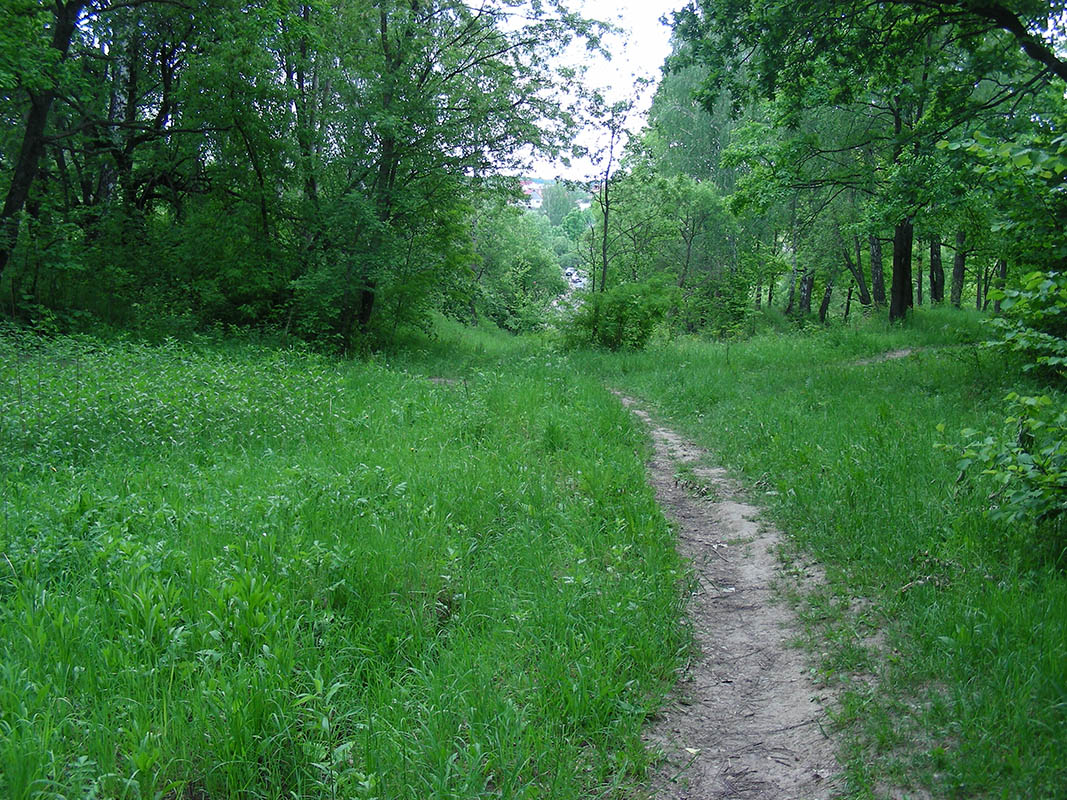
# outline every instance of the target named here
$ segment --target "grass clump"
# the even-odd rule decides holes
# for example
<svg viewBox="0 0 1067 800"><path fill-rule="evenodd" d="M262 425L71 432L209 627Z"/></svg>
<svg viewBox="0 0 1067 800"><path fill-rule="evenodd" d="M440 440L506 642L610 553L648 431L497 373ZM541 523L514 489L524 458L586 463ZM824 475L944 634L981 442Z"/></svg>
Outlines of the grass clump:
<svg viewBox="0 0 1067 800"><path fill-rule="evenodd" d="M988 513L997 485L980 475L959 472L965 429L989 430L1002 422L1001 399L1022 380L1001 356L975 344L986 337L968 314L917 312L909 326L838 328L808 336L762 337L732 345L683 341L655 353L574 356L579 367L649 400L740 477L801 548L825 566L829 584L807 599L810 643L821 655L821 679L842 689L838 720L852 734L847 756L854 797L869 797L888 784L926 787L939 796L1055 797L1067 783L1067 579L1055 554L1038 545L1034 526ZM906 349L911 355L886 359L878 356Z"/></svg>
<svg viewBox="0 0 1067 800"><path fill-rule="evenodd" d="M347 364L301 352L167 342L158 347L83 339L28 340L9 335L0 340L0 791L3 797L351 797L380 798L573 797L629 785L645 765L638 730L669 682L686 642L678 618L680 568L669 531L643 479L643 438L614 399L599 386L540 356L512 350L506 373L488 352L470 354L461 382L447 385L379 364Z"/></svg>

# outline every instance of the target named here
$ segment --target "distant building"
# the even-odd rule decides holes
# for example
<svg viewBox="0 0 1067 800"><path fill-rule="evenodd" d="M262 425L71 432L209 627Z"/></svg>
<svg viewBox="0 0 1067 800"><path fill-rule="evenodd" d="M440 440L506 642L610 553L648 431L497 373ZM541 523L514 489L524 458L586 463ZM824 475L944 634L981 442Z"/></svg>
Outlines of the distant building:
<svg viewBox="0 0 1067 800"><path fill-rule="evenodd" d="M527 199L526 204L527 208L534 209L540 209L543 203L543 185L532 180L522 179L520 186Z"/></svg>

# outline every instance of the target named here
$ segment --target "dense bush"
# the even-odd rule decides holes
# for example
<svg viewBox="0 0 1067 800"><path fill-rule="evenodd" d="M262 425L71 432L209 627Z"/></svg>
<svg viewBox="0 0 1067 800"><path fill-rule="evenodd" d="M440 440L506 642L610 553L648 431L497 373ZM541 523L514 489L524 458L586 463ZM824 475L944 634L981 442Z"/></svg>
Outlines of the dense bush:
<svg viewBox="0 0 1067 800"><path fill-rule="evenodd" d="M648 342L657 324L662 321L675 300L676 290L660 279L645 282L621 284L603 292L589 294L570 321L566 333L567 344L571 346L590 346L601 347L614 351L625 349L642 349Z"/></svg>

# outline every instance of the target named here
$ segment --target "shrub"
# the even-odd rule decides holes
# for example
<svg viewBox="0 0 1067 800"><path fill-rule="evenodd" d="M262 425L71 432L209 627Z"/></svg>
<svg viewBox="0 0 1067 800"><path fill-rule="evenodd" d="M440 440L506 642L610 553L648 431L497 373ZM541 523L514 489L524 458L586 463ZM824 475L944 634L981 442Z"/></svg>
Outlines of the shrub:
<svg viewBox="0 0 1067 800"><path fill-rule="evenodd" d="M1018 520L1030 518L1039 523L1054 519L1067 510L1067 408L1061 395L1023 396L1012 392L1007 398L1009 414L1000 435L982 435L973 430L964 430L964 436L968 439L960 465L963 470L977 462L1002 488L993 496L996 503L993 509L994 516Z"/></svg>
<svg viewBox="0 0 1067 800"><path fill-rule="evenodd" d="M993 516L1019 520L1030 519L1042 526L1058 519L1067 509L1067 398L1057 388L1067 374L1067 275L1060 272L1033 272L1024 277L1019 288L1000 292L994 296L1001 301L1006 316L991 321L999 336L990 346L1009 350L1024 357L1023 370L1035 372L1044 379L1047 392L1031 394L1012 392L1006 398L1008 415L1002 430L990 436L970 429L963 432L966 441L960 466L963 470L975 463L1001 487L994 495Z"/></svg>
<svg viewBox="0 0 1067 800"><path fill-rule="evenodd" d="M1024 277L1020 288L1005 290L994 295L1000 302L1006 316L991 321L1001 337L992 345L1009 349L1026 357L1028 362L1023 369L1038 369L1049 377L1062 379L1067 376L1067 274L1060 272L1031 272Z"/></svg>
<svg viewBox="0 0 1067 800"><path fill-rule="evenodd" d="M676 298L677 290L664 280L655 279L646 282L621 284L603 292L588 294L572 318L566 332L566 341L569 346L596 346L615 351L623 349L642 349L648 342L657 324L662 321Z"/></svg>

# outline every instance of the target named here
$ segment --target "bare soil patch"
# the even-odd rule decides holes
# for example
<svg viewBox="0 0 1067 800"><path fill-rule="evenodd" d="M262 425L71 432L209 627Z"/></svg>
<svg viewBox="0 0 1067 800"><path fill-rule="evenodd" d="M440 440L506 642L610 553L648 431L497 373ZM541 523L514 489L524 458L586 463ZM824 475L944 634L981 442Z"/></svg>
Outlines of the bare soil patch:
<svg viewBox="0 0 1067 800"><path fill-rule="evenodd" d="M657 424L628 397L621 401L650 427L656 453L648 468L657 499L678 530L680 552L691 561L696 580L688 611L696 643L692 658L662 713L654 720L647 735L648 744L664 756L645 791L647 797L700 800L723 799L812 800L831 797L842 788L834 745L824 729L827 692L814 684L805 654L792 645L799 629L795 615L773 589L782 572L778 554L781 532L759 521L757 508L742 501L740 488L728 478L724 470L703 465L707 453L673 431ZM679 468L696 480L678 480Z"/></svg>

